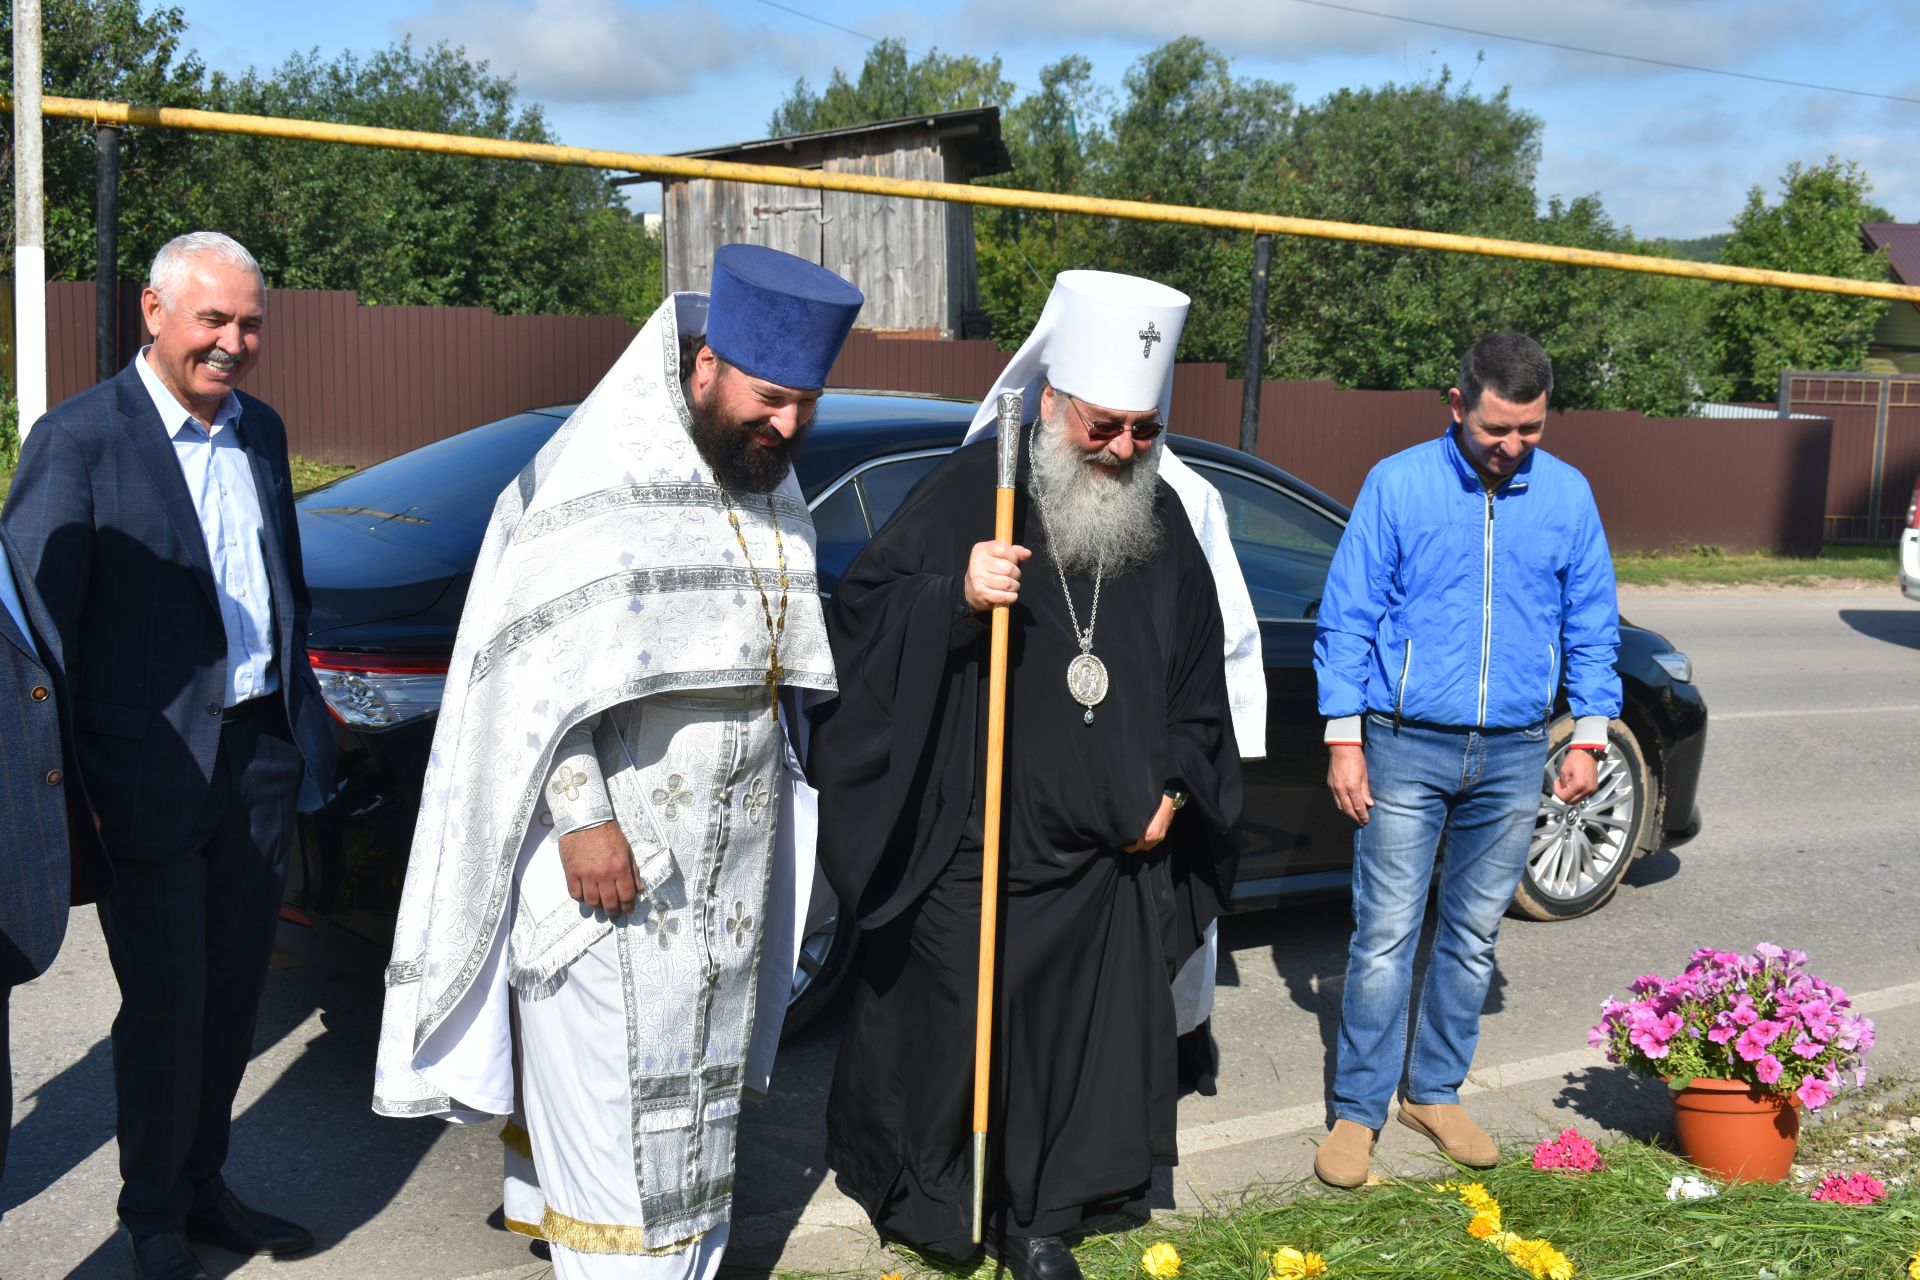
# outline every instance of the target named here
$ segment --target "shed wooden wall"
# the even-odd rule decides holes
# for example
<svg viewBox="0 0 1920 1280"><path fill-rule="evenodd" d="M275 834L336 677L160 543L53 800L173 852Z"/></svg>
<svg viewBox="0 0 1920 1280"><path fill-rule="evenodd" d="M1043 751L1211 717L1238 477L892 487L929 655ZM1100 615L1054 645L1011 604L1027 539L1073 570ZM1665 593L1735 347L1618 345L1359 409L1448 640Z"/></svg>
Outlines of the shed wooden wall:
<svg viewBox="0 0 1920 1280"><path fill-rule="evenodd" d="M766 245L824 265L854 283L868 298L857 324L862 328L937 336L961 332L966 313L978 309L978 284L971 209L939 202L700 180L667 183L663 192L665 276L668 291L709 289L712 253L720 245L738 241ZM919 133L902 134L892 147L876 150L872 136L827 140L813 166L827 171L934 181L951 181L939 141Z"/></svg>

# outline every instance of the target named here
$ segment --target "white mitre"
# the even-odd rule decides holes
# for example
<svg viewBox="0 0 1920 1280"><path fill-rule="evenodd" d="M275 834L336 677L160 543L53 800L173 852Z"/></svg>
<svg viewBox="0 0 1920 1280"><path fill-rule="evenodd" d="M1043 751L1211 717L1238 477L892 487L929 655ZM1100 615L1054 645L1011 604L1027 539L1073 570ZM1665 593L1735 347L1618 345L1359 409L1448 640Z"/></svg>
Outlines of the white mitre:
<svg viewBox="0 0 1920 1280"><path fill-rule="evenodd" d="M1175 354L1190 305L1188 296L1159 282L1112 272L1077 270L1060 272L1035 328L979 405L967 436L968 442L996 431L996 401L1002 391L1021 391L1028 418L1038 414L1038 395L1043 382L1093 405L1127 414L1156 409L1169 430ZM1258 622L1230 538L1224 505L1216 490L1170 449L1161 457L1159 473L1178 494L1214 575L1225 631L1226 672L1236 739L1243 759L1265 756L1266 688Z"/></svg>

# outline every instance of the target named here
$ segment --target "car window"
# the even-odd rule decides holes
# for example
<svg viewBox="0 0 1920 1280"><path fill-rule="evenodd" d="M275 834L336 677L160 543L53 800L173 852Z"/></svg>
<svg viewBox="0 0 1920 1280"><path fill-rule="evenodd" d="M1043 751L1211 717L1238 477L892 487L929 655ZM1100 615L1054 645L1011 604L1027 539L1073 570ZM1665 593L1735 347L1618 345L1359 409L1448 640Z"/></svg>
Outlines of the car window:
<svg viewBox="0 0 1920 1280"><path fill-rule="evenodd" d="M1241 472L1218 466L1196 464L1196 468L1219 492L1225 506L1230 536L1258 617L1267 621L1311 619L1317 610L1332 557L1344 528L1335 518L1282 489Z"/></svg>
<svg viewBox="0 0 1920 1280"><path fill-rule="evenodd" d="M858 477L872 530L877 532L900 506L914 487L944 459L945 453L930 453L884 462L866 469Z"/></svg>
<svg viewBox="0 0 1920 1280"><path fill-rule="evenodd" d="M945 450L879 461L856 471L828 491L812 508L822 589L831 592L861 548L898 508L916 485L947 456Z"/></svg>
<svg viewBox="0 0 1920 1280"><path fill-rule="evenodd" d="M843 575L854 557L870 538L855 484L847 483L836 488L814 506L812 513L817 545L817 567L823 590L831 591Z"/></svg>

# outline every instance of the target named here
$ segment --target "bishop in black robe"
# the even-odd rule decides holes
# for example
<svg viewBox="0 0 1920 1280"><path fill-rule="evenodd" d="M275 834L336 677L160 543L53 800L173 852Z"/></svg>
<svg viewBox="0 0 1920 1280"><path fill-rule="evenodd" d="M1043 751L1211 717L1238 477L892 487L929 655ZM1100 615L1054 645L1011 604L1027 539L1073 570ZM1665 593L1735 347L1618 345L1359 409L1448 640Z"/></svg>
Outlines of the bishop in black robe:
<svg viewBox="0 0 1920 1280"><path fill-rule="evenodd" d="M990 1237L1057 1237L1146 1194L1157 1166L1176 1163L1176 1028L1169 981L1218 913L1237 838L1242 784L1224 677L1222 626L1212 575L1175 493L1157 478L1153 509L1163 537L1155 559L1102 581L1093 649L1111 678L1091 724L1067 688L1067 667L1080 651L1023 457L1013 541L1032 550L1011 612L1000 911L986 1197ZM829 623L842 692L814 736L810 770L821 789L820 858L832 887L861 923L852 1006L830 1092L828 1162L883 1236L959 1260L971 1256L971 1119L990 617L970 610L962 590L971 547L991 535L997 445L990 440L962 448L929 476L855 561L830 601ZM1131 854L1170 787L1190 797L1155 850ZM1094 598L1094 574L1068 574L1066 584L1083 623Z"/></svg>

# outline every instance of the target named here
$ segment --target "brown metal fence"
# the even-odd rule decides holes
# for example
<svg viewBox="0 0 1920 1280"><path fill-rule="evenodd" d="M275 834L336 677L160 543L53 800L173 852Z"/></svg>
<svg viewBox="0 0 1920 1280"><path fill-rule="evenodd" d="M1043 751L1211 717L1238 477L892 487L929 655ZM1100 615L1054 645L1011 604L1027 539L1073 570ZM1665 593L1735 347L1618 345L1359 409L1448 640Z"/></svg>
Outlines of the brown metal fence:
<svg viewBox="0 0 1920 1280"><path fill-rule="evenodd" d="M363 466L526 408L578 399L592 389L638 329L619 317L502 316L483 308L363 307L353 292L274 290L269 293L267 338L246 389L274 406L285 420L293 452L318 461ZM95 383L94 285L63 282L48 285L49 401L55 404ZM122 286L118 364L130 360L140 341L137 286Z"/></svg>
<svg viewBox="0 0 1920 1280"><path fill-rule="evenodd" d="M1710 544L1731 551L1772 549L1795 555L1816 555L1822 544L1832 424L1820 419L1659 419L1628 412L1576 411L1552 415L1545 437L1547 448L1579 468L1591 483L1614 548L1651 551ZM1449 420L1440 392L1343 390L1330 382L1267 382L1262 389L1257 454L1344 502L1352 503L1370 467L1381 458L1437 435ZM857 332L834 370L836 384L976 397L984 394L1010 357L987 343L891 339ZM1243 385L1219 364L1182 364L1176 372L1170 419L1176 431L1230 445L1238 445Z"/></svg>
<svg viewBox="0 0 1920 1280"><path fill-rule="evenodd" d="M1780 378L1780 397L1792 410L1829 417L1833 423L1833 451L1825 504L1825 533L1828 540L1882 543L1897 541L1920 466L1920 378L1913 375L1787 371Z"/></svg>
<svg viewBox="0 0 1920 1280"><path fill-rule="evenodd" d="M522 409L577 399L589 391L638 330L616 317L500 316L482 308L360 307L353 293L276 290L269 295L269 339L248 388L281 411L295 452L317 460L365 465ZM1588 475L1616 549L1657 550L1700 544L1814 555L1831 527L1836 494L1866 493L1859 434L1873 435L1873 406L1816 401L1809 389L1800 405L1837 421L1784 419L1651 419L1629 412L1556 413L1548 427L1546 446ZM1438 434L1448 419L1438 391L1354 391L1325 382L1266 382L1262 392L1258 454L1344 502L1352 502L1368 469L1382 457ZM863 331L852 334L830 379L834 385L974 397L983 395L1010 358L989 342L891 338ZM93 384L93 286L60 282L49 286L50 397L55 403ZM1219 364L1186 364L1177 368L1171 418L1177 431L1237 445L1243 386ZM1920 387L1891 392L1881 520L1905 513L1905 495L1885 501L1920 468ZM138 348L137 290L128 286L122 296L121 364Z"/></svg>

